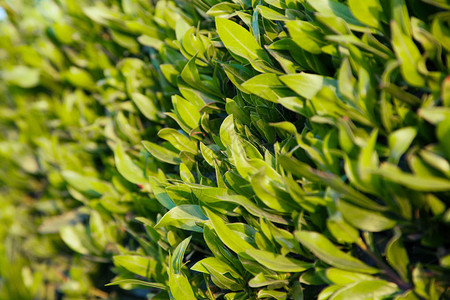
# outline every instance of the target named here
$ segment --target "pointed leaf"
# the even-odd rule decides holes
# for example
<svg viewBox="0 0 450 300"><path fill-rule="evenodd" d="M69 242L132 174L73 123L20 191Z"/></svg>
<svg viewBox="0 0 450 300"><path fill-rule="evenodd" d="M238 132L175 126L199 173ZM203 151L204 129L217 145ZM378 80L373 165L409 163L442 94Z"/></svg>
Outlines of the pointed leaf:
<svg viewBox="0 0 450 300"><path fill-rule="evenodd" d="M296 231L295 235L299 242L307 248L320 259L329 264L338 268L351 271L373 274L378 272L378 270L365 264L356 258L347 253L341 251L326 238L323 235L316 232L308 231Z"/></svg>

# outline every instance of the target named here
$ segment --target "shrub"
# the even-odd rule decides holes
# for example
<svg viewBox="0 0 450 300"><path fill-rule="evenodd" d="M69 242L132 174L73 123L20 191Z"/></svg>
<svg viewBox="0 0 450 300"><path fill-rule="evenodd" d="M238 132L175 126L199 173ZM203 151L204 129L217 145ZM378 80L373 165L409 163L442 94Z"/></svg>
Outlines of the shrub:
<svg viewBox="0 0 450 300"><path fill-rule="evenodd" d="M118 298L187 299L443 299L449 296L450 271L450 208L450 76L449 6L446 1L356 0L175 1L119 0L17 0L1 2L7 16L0 23L1 66L0 141L0 209L0 299L9 299L73 299Z"/></svg>

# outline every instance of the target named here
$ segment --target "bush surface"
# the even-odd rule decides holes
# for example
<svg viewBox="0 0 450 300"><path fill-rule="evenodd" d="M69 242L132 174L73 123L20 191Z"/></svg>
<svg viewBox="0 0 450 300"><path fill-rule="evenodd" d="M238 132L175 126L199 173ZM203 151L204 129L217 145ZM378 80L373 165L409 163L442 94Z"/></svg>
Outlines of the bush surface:
<svg viewBox="0 0 450 300"><path fill-rule="evenodd" d="M0 23L0 299L345 299L450 299L450 271L450 49L449 2L444 0L283 0L182 1L164 0L8 0L0 2L5 14Z"/></svg>

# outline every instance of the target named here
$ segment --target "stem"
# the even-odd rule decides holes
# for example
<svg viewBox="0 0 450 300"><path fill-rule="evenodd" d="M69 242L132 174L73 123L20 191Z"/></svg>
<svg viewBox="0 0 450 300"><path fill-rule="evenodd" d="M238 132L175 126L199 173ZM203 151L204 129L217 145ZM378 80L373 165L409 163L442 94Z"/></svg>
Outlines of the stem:
<svg viewBox="0 0 450 300"><path fill-rule="evenodd" d="M382 260L374 253L368 248L361 238L360 237L356 243L357 245L376 262L378 266L382 268L384 271L387 277L389 277L391 281L395 283L403 290L407 290L411 288L411 285L403 280Z"/></svg>

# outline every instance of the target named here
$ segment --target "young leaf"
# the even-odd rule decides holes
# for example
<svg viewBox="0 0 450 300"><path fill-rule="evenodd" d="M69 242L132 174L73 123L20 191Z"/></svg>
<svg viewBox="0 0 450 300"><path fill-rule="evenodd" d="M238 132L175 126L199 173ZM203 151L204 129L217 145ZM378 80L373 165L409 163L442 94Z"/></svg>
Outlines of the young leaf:
<svg viewBox="0 0 450 300"><path fill-rule="evenodd" d="M242 87L249 92L267 100L277 103L278 98L286 97L292 95L290 91L283 83L279 81L277 75L268 73L269 74L261 74L254 77L248 80L242 84Z"/></svg>
<svg viewBox="0 0 450 300"><path fill-rule="evenodd" d="M194 294L192 287L189 281L184 275L180 274L173 273L173 271L169 271L169 281L170 293L173 298L177 299L196 300L197 299Z"/></svg>
<svg viewBox="0 0 450 300"><path fill-rule="evenodd" d="M410 146L417 134L417 129L413 127L405 127L391 133L388 138L388 142L390 150L390 153L388 161L393 164L398 164L401 157L407 150Z"/></svg>
<svg viewBox="0 0 450 300"><path fill-rule="evenodd" d="M170 210L171 209L176 206L175 205L175 204L169 196L165 190L165 186L156 178L158 177L150 176L149 178L149 182L153 193L158 201L165 207Z"/></svg>
<svg viewBox="0 0 450 300"><path fill-rule="evenodd" d="M372 299L381 298L384 296L388 296L398 291L398 289L395 284L382 280L369 280L367 281L360 281L345 287L339 290L335 293L328 299L333 300L358 299Z"/></svg>
<svg viewBox="0 0 450 300"><path fill-rule="evenodd" d="M301 261L291 258L280 255L270 252L256 249L252 248L252 249L245 250L247 254L254 259L264 266L272 270L279 272L302 272L312 267L312 264Z"/></svg>
<svg viewBox="0 0 450 300"><path fill-rule="evenodd" d="M420 87L425 85L425 80L423 76L419 73L417 67L418 63L421 58L421 54L417 47L409 36L402 32L399 26L395 21L391 21L392 43L397 58L400 62L400 68L403 76L408 83L414 86Z"/></svg>
<svg viewBox="0 0 450 300"><path fill-rule="evenodd" d="M326 45L326 41L323 33L321 29L307 21L296 20L294 21L287 21L286 24L293 41L300 47L305 50L313 54L320 54L322 51L322 47Z"/></svg>
<svg viewBox="0 0 450 300"><path fill-rule="evenodd" d="M113 257L114 265L120 266L126 269L131 272L140 276L149 278L154 271L157 265L157 261L151 258L142 256L134 255L117 255Z"/></svg>
<svg viewBox="0 0 450 300"><path fill-rule="evenodd" d="M116 166L119 172L124 178L133 183L138 184L146 184L147 182L143 175L143 170L133 163L129 156L125 152L121 143L118 143L114 153Z"/></svg>
<svg viewBox="0 0 450 300"><path fill-rule="evenodd" d="M204 208L217 234L224 244L228 247L233 251L237 253L245 253L249 249L253 249L253 246L243 239L235 232L228 228L224 221L218 216L207 208Z"/></svg>
<svg viewBox="0 0 450 300"><path fill-rule="evenodd" d="M148 119L153 121L157 121L159 118L159 111L158 109L152 100L148 97L142 94L136 92L131 95L133 101L136 105L141 113Z"/></svg>
<svg viewBox="0 0 450 300"><path fill-rule="evenodd" d="M183 260L185 252L187 248L192 237L188 237L178 244L173 253L170 260L170 269L174 269L173 270L175 274L179 274L181 273L181 269L183 265Z"/></svg>
<svg viewBox="0 0 450 300"><path fill-rule="evenodd" d="M168 289L166 285L160 283L141 281L143 280L131 279L118 279L120 280L115 280L110 283L106 284L105 286L117 285L128 284L145 287L155 288L163 290L167 290Z"/></svg>
<svg viewBox="0 0 450 300"><path fill-rule="evenodd" d="M201 116L199 112L199 108L194 105L188 101L177 95L172 97L172 101L177 117L185 124L192 129L198 127Z"/></svg>
<svg viewBox="0 0 450 300"><path fill-rule="evenodd" d="M236 54L250 61L255 61L261 59L267 59L267 55L254 38L248 31L234 22L226 19L220 18L216 18L216 26L218 34L221 40L224 44L227 49Z"/></svg>
<svg viewBox="0 0 450 300"><path fill-rule="evenodd" d="M313 7L317 11L324 15L333 15L339 17L343 19L348 23L355 25L362 25L353 15L348 6L343 3L333 0L307 0L307 3Z"/></svg>
<svg viewBox="0 0 450 300"><path fill-rule="evenodd" d="M174 152L154 143L152 143L148 141L142 141L142 143L147 151L149 151L153 156L159 160L170 164L174 164L176 165L181 163L181 161L178 155Z"/></svg>
<svg viewBox="0 0 450 300"><path fill-rule="evenodd" d="M378 270L365 264L356 258L347 253L341 251L326 238L323 235L316 232L308 231L296 231L295 235L298 241L311 251L315 255L320 259L329 264L335 267L351 271L373 274L378 272Z"/></svg>
<svg viewBox="0 0 450 300"><path fill-rule="evenodd" d="M381 164L381 168L375 171L378 174L382 176L387 180L407 187L413 190L420 191L450 191L450 180L444 178L432 176L421 176L420 174L414 175L409 173L403 172L395 166L388 163Z"/></svg>
<svg viewBox="0 0 450 300"><path fill-rule="evenodd" d="M314 97L325 85L335 91L337 86L337 81L331 78L315 74L311 74L302 72L298 74L286 75L280 77L280 80L299 95L305 98L310 99Z"/></svg>
<svg viewBox="0 0 450 300"><path fill-rule="evenodd" d="M158 228L171 225L182 229L191 231L202 232L202 228L197 225L199 223L203 223L207 218L203 213L198 205L181 205L173 208L163 216L159 222L155 226L155 228Z"/></svg>
<svg viewBox="0 0 450 300"><path fill-rule="evenodd" d="M163 128L158 132L158 136L163 139L169 141L172 145L174 147L180 151L188 151L192 153L197 154L198 150L197 143L175 129L171 128Z"/></svg>
<svg viewBox="0 0 450 300"><path fill-rule="evenodd" d="M326 279L337 285L342 286L346 286L346 285L361 281L373 280L377 279L367 274L347 271L335 268L329 268L324 271L324 272Z"/></svg>
<svg viewBox="0 0 450 300"><path fill-rule="evenodd" d="M396 225L396 221L387 217L380 212L370 210L362 208L347 202L344 200L338 200L337 206L340 212L347 221L351 224L357 228L367 231L372 232L377 232L389 229Z"/></svg>
<svg viewBox="0 0 450 300"><path fill-rule="evenodd" d="M404 247L401 238L401 233L399 230L395 230L395 233L391 240L388 243L386 247L386 256L387 260L392 267L396 270L403 280L408 281L408 272L409 258L405 248Z"/></svg>
<svg viewBox="0 0 450 300"><path fill-rule="evenodd" d="M348 3L350 9L353 14L360 22L372 27L379 29L382 29L381 22L383 19L383 9L381 3L377 0L360 1L356 0L349 0Z"/></svg>

